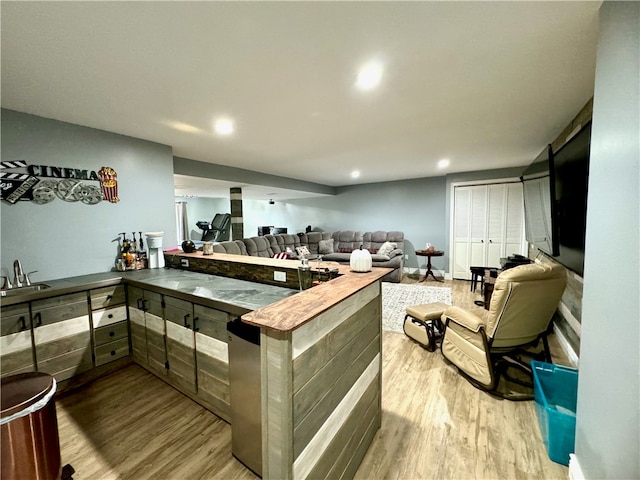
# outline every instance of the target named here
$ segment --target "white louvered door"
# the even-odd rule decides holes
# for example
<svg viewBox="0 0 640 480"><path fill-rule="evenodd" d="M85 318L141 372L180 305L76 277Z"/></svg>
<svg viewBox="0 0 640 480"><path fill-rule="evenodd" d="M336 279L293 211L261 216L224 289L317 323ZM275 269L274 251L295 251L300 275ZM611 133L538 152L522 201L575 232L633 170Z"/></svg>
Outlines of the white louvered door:
<svg viewBox="0 0 640 480"><path fill-rule="evenodd" d="M453 278L470 279L470 266L500 267L500 258L516 253L523 254L524 247L523 214L524 216L522 186L520 182L512 183L465 186L455 187L454 191L453 246Z"/></svg>

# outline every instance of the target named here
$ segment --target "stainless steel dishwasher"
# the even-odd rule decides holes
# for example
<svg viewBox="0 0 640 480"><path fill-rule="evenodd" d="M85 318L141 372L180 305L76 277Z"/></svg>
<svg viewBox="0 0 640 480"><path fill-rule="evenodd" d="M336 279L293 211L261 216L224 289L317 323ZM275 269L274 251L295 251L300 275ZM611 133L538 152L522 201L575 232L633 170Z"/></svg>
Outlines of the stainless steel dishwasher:
<svg viewBox="0 0 640 480"><path fill-rule="evenodd" d="M229 372L232 437L232 454L241 462L256 474L262 476L261 402L260 332L260 328L244 323L238 318L227 323L228 338Z"/></svg>

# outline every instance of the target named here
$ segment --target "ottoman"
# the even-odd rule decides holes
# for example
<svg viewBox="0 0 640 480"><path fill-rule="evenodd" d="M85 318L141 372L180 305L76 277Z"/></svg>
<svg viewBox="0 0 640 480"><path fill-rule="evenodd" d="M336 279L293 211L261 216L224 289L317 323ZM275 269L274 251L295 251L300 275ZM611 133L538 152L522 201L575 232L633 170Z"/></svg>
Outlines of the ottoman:
<svg viewBox="0 0 640 480"><path fill-rule="evenodd" d="M436 347L436 338L442 336L443 332L443 326L440 318L449 305L441 302L434 302L436 303L423 304L407 307L403 327L404 333L429 351L435 351Z"/></svg>

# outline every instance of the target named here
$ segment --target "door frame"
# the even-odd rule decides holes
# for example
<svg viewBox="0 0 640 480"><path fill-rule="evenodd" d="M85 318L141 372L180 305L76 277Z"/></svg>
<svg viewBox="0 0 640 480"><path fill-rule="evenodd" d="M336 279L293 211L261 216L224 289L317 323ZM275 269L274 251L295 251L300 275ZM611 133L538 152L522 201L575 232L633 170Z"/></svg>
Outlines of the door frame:
<svg viewBox="0 0 640 480"><path fill-rule="evenodd" d="M457 187L483 185L513 183L520 183L521 181L519 177L508 177L506 178L479 180L462 181L452 182L450 185L449 196L450 200L449 205L450 210L449 213L449 248L451 252L449 259L448 271L449 271L448 279L453 280L454 256L454 240L455 210L455 188ZM527 243L525 236L525 232L524 217L523 219L522 246L522 251L526 251Z"/></svg>

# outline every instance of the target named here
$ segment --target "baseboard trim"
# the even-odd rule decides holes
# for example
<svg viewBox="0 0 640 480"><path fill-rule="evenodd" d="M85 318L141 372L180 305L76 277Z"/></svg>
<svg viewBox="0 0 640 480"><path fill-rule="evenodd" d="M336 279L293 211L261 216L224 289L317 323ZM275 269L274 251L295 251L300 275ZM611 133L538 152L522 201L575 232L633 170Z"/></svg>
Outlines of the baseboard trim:
<svg viewBox="0 0 640 480"><path fill-rule="evenodd" d="M586 480L580 466L577 458L575 454L570 454L569 467L569 480Z"/></svg>
<svg viewBox="0 0 640 480"><path fill-rule="evenodd" d="M560 346L565 353L572 367L577 368L579 363L579 357L575 352L567 339L559 328L554 324L553 331Z"/></svg>

